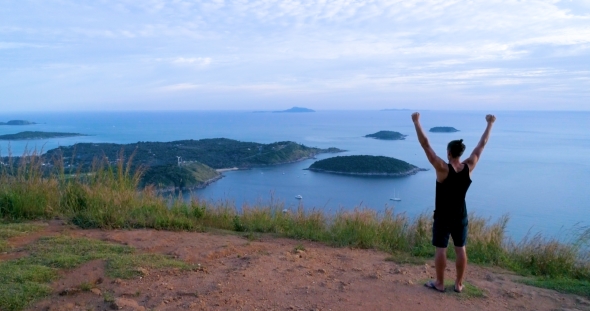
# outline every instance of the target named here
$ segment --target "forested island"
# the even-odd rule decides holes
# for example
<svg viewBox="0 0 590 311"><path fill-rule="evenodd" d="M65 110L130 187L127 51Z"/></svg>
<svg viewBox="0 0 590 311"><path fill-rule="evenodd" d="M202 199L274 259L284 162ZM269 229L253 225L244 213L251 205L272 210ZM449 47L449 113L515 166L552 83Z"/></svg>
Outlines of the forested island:
<svg viewBox="0 0 590 311"><path fill-rule="evenodd" d="M389 157L381 156L357 155L351 156L338 156L329 158L314 162L308 169L314 171L341 174L368 176L385 176L398 177L412 175L420 171L425 171L426 169L419 168L413 165L401 160Z"/></svg>
<svg viewBox="0 0 590 311"><path fill-rule="evenodd" d="M452 132L456 132L460 131L454 128L455 127L440 126L438 127L434 127L429 130L431 132L437 132L446 133Z"/></svg>
<svg viewBox="0 0 590 311"><path fill-rule="evenodd" d="M23 140L42 139L59 138L70 137L83 136L87 136L87 135L76 133L51 132L34 131L26 131L13 134L0 135L0 140Z"/></svg>
<svg viewBox="0 0 590 311"><path fill-rule="evenodd" d="M320 153L341 152L342 150L335 148L321 149L307 146L288 141L277 142L269 144L246 142L222 138L215 139L185 140L166 142L141 142L129 144L95 143L79 143L72 146L62 147L49 150L44 156L48 169L53 165L51 159L63 159L67 168L74 172L90 172L94 163L97 159L105 162L110 166L117 166L120 160L126 163L132 157L130 164L131 172L140 169L144 171L140 186L153 185L160 189L179 188L195 188L202 187L222 177L217 169L244 169L256 167L283 164L311 158Z"/></svg>
<svg viewBox="0 0 590 311"><path fill-rule="evenodd" d="M24 120L11 120L7 122L0 122L0 125L30 125L37 124L37 123Z"/></svg>
<svg viewBox="0 0 590 311"><path fill-rule="evenodd" d="M365 135L364 137L379 139L384 140L405 140L406 135L404 135L398 132L392 131L387 131L383 130L372 134Z"/></svg>

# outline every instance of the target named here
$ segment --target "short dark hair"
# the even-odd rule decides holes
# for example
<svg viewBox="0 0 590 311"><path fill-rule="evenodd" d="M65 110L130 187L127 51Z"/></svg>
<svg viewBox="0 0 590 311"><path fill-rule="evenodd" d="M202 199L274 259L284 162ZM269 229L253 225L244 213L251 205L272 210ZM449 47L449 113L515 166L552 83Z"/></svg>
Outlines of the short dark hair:
<svg viewBox="0 0 590 311"><path fill-rule="evenodd" d="M463 143L463 139L459 139L461 140L454 140L448 143L447 150L451 152L451 157L456 158L460 157L463 153L466 147Z"/></svg>

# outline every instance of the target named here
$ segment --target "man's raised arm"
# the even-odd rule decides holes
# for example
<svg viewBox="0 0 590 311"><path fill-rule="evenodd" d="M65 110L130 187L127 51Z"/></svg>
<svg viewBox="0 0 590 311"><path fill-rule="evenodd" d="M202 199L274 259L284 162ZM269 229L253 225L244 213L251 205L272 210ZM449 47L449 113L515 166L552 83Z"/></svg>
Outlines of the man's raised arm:
<svg viewBox="0 0 590 311"><path fill-rule="evenodd" d="M486 117L487 126L478 144L474 149L471 155L465 161L468 165L472 172L477 163L489 138L493 124L497 118L493 115L489 114Z"/></svg>
<svg viewBox="0 0 590 311"><path fill-rule="evenodd" d="M412 120L415 126L416 131L418 136L418 139L421 145L424 150L429 161L437 171L443 171L447 169L446 162L436 155L436 154L430 145L428 139L425 134L423 130L419 121L420 113L416 112L412 114Z"/></svg>

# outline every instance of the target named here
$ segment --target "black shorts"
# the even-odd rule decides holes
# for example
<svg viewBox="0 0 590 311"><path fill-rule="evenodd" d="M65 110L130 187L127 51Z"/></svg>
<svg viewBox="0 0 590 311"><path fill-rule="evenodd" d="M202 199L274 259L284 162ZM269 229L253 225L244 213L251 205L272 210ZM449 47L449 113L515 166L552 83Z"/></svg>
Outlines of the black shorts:
<svg viewBox="0 0 590 311"><path fill-rule="evenodd" d="M435 219L433 225L433 233L432 244L436 247L443 248L447 248L449 239L449 236L451 236L456 247L462 247L466 245L468 222L467 218L465 218L461 221L457 222L448 222L442 221Z"/></svg>

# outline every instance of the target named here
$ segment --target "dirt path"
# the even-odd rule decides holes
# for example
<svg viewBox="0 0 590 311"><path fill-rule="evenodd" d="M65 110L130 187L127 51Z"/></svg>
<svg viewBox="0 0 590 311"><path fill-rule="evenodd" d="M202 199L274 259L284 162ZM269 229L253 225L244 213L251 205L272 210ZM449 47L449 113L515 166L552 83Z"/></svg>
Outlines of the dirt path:
<svg viewBox="0 0 590 311"><path fill-rule="evenodd" d="M378 251L328 247L319 243L267 237L252 241L238 236L209 233L172 232L149 230L118 230L108 231L71 229L55 221L44 230L44 234L61 234L98 239L133 246L142 251L172 255L181 260L201 265L204 271L145 271L145 277L128 280L113 280L104 276L104 261L93 261L71 271L64 272L61 278L53 284L54 292L50 297L36 304L30 310L209 310L446 310L590 310L590 302L584 298L528 286L515 282L516 276L499 270L470 266L466 280L484 291L485 298L468 298L450 291L439 293L423 286L424 282L433 277L432 260L425 265L407 265L386 261L387 254ZM92 291L62 295L66 289L77 287L84 283L95 284ZM8 241L17 247L32 242L31 237ZM455 272L452 262L447 270L450 278Z"/></svg>

